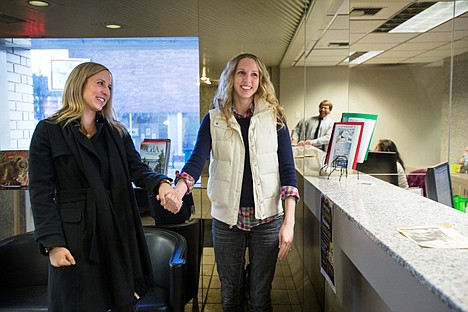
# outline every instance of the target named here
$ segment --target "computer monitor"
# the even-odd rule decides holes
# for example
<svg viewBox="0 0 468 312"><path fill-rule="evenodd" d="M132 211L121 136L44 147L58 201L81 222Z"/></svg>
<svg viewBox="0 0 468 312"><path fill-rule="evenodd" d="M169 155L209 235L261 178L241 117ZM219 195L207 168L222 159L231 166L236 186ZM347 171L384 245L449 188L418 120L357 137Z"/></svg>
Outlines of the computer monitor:
<svg viewBox="0 0 468 312"><path fill-rule="evenodd" d="M369 151L367 158L363 163L357 163L356 169L361 172L366 173L370 175L392 184L398 186L398 178L396 161L396 152Z"/></svg>
<svg viewBox="0 0 468 312"><path fill-rule="evenodd" d="M425 179L426 196L431 199L438 202L453 208L453 197L452 188L449 165L447 161L434 166L427 168L427 171Z"/></svg>

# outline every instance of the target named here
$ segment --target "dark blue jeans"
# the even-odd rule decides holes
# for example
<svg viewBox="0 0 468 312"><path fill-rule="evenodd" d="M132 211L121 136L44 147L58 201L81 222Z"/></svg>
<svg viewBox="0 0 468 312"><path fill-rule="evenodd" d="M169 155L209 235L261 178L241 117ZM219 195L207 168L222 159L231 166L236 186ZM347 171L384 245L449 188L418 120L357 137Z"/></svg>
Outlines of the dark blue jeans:
<svg viewBox="0 0 468 312"><path fill-rule="evenodd" d="M235 226L231 228L226 224L214 219L212 225L213 243L216 263L221 285L222 304L224 312L231 311L243 311L244 287L244 273L246 248L249 247L249 262L250 266L249 279L249 303L250 311L272 311L271 298L271 285L274 277L277 260L279 240L278 236L283 220L280 218L271 222L259 225L248 231L241 230Z"/></svg>

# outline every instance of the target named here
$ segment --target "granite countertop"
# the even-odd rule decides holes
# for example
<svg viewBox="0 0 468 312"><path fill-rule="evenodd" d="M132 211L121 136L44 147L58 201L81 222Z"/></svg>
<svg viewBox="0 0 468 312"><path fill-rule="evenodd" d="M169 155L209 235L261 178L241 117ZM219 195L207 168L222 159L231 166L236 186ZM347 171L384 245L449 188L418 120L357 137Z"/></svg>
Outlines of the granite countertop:
<svg viewBox="0 0 468 312"><path fill-rule="evenodd" d="M455 311L468 311L468 249L440 249L422 248L399 233L396 228L403 226L414 226L437 225L448 223L453 225L455 230L464 236L468 238L468 215L461 212L367 175L363 174L351 174L340 178L334 174L330 178L314 176L306 176L305 178L337 205L343 214L391 257L402 266L423 285Z"/></svg>

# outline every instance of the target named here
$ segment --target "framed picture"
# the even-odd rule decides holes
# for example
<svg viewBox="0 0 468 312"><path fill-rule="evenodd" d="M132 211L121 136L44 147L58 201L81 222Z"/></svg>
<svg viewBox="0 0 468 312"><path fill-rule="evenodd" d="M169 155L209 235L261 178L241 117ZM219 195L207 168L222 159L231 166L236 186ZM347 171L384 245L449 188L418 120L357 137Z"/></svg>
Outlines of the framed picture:
<svg viewBox="0 0 468 312"><path fill-rule="evenodd" d="M343 122L364 122L364 128L362 131L362 138L359 152L357 162L361 163L366 160L372 138L377 121L378 115L372 114L357 113L347 112L343 112L341 120Z"/></svg>
<svg viewBox="0 0 468 312"><path fill-rule="evenodd" d="M356 168L359 150L361 143L362 134L364 126L364 122L335 122L333 128L325 161L325 164L329 167L341 168L350 170Z"/></svg>
<svg viewBox="0 0 468 312"><path fill-rule="evenodd" d="M28 150L2 150L0 153L0 184L2 188L12 188L27 187L29 182L28 175L29 160L28 159Z"/></svg>
<svg viewBox="0 0 468 312"><path fill-rule="evenodd" d="M143 161L153 170L158 173L167 174L168 168L168 164L170 151L171 139L144 139L140 144L140 154Z"/></svg>
<svg viewBox="0 0 468 312"><path fill-rule="evenodd" d="M53 90L60 91L64 89L65 83L71 71L78 65L82 63L90 61L90 59L84 58L69 58L71 59L57 60L59 59L51 60L51 89Z"/></svg>

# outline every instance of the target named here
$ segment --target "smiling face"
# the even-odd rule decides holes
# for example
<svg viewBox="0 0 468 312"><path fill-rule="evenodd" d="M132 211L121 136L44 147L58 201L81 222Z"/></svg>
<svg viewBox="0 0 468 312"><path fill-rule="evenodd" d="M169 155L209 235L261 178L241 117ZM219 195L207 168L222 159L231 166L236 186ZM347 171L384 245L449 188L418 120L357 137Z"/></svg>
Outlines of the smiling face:
<svg viewBox="0 0 468 312"><path fill-rule="evenodd" d="M86 82L83 89L83 98L85 102L85 111L94 113L102 110L110 98L111 96L112 80L110 72L104 70L94 75L89 77Z"/></svg>
<svg viewBox="0 0 468 312"><path fill-rule="evenodd" d="M258 68L256 63L254 59L247 57L240 60L237 65L234 75L234 102L238 102L240 103L249 105L253 100L253 96L257 91L259 86L260 76Z"/></svg>
<svg viewBox="0 0 468 312"><path fill-rule="evenodd" d="M319 106L319 115L322 119L323 118L330 114L331 110L329 105L321 104Z"/></svg>

